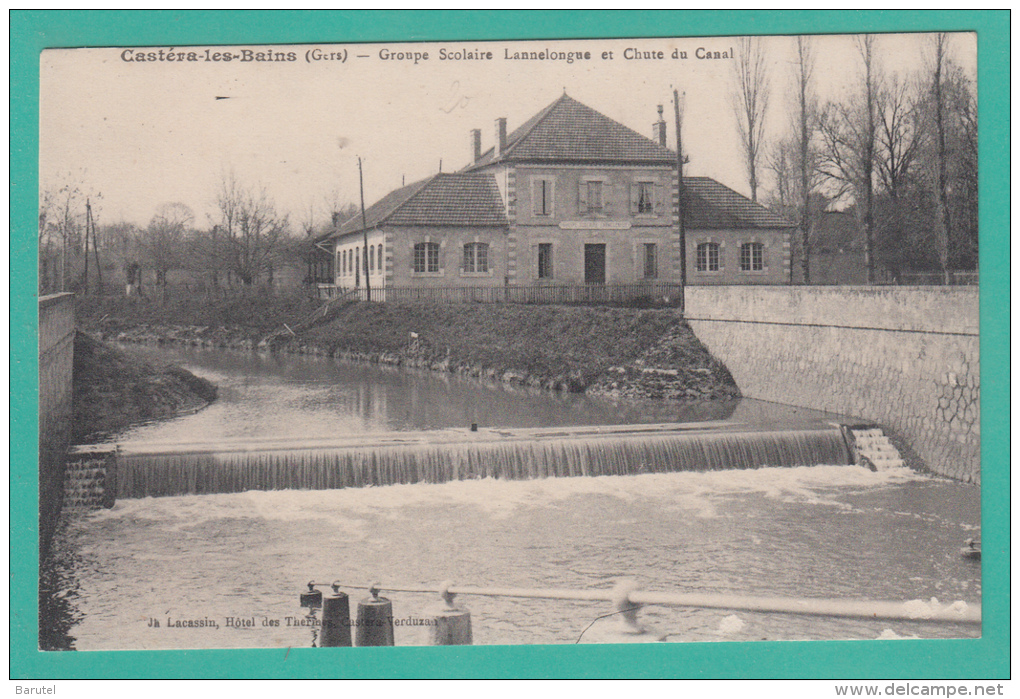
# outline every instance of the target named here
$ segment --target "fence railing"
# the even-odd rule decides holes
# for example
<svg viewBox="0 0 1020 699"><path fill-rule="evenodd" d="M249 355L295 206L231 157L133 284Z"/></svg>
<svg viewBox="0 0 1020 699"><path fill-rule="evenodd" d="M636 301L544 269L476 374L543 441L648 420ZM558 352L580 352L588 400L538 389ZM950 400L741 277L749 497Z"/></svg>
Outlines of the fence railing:
<svg viewBox="0 0 1020 699"><path fill-rule="evenodd" d="M372 288L370 292L364 288L346 289L339 287L319 286L319 298L332 298L338 295L351 299L387 302L484 303L605 305L642 303L654 306L667 306L678 305L681 292L681 284L672 282L644 282L628 284L521 285L445 287L394 287Z"/></svg>
<svg viewBox="0 0 1020 699"><path fill-rule="evenodd" d="M940 272L905 272L900 274L895 283L902 286L946 285L946 276ZM948 285L977 285L979 281L979 272L969 272L951 271L948 275Z"/></svg>
<svg viewBox="0 0 1020 699"><path fill-rule="evenodd" d="M618 623L600 635L600 642L662 641L669 636L642 623L637 615L642 607L650 605L850 619L981 625L981 607L960 602L944 605L937 602L868 600L769 597L729 594L641 591L633 579L622 579L611 589L535 589L459 586L446 582L437 587L398 585L389 586L310 582L300 596L301 606L322 612L320 646L352 646L351 627L357 629L356 645L394 645L392 601L379 595L382 591L402 593L438 593L441 603L426 611L421 625L428 627L429 645L468 645L472 644L471 613L453 601L459 595L585 602L609 602L614 611L599 616L580 633L578 643L597 620L615 616ZM371 596L358 603L357 619L351 620L349 598L341 589L369 590ZM319 588L330 588L327 596Z"/></svg>

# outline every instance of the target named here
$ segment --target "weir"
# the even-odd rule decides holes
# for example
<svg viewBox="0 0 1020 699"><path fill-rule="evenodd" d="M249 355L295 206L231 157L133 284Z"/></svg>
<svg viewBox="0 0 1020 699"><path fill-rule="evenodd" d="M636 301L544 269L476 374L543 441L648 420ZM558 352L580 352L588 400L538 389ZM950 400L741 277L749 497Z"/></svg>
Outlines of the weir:
<svg viewBox="0 0 1020 699"><path fill-rule="evenodd" d="M749 424L726 422L529 429L493 429L387 433L329 440L291 440L251 439L188 444L130 443L74 447L71 458L105 461L105 481L119 498L133 498L293 489L316 490L493 478L510 480L778 467L850 464L854 461L840 424L813 424L805 427L767 431Z"/></svg>

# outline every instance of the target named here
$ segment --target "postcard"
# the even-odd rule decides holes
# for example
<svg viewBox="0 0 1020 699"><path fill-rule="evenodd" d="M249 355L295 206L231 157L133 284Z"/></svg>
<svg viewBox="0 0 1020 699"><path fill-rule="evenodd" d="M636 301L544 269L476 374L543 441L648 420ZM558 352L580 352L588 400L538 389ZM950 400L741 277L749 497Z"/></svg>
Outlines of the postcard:
<svg viewBox="0 0 1020 699"><path fill-rule="evenodd" d="M878 655L901 658L908 675L934 672L915 644L962 644L958 677L988 676L1007 619L981 541L1002 541L1002 503L987 487L1008 478L983 427L1001 396L980 377L1001 363L985 306L1002 237L987 236L986 183L984 100L994 100L973 27L924 30L670 32L586 38L523 39L513 34L347 42L340 31L246 43L203 27L194 40L160 44L130 38L91 47L45 47L38 55L38 238L33 240L38 319L38 626L24 666L64 673L65 658L142 651L161 657L262 659L273 676L288 658L315 676L389 674L400 647L459 646L480 664L436 670L419 654L410 674L481 675L495 651L539 663L570 657L597 664L605 648L626 658L731 658L789 641L791 662L828 657L841 641L884 673Z"/></svg>

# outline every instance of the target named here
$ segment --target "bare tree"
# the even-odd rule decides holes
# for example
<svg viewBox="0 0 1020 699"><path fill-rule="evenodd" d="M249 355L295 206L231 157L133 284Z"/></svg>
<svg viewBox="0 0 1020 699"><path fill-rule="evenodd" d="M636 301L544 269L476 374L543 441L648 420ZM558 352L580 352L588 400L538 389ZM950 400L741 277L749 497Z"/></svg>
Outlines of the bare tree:
<svg viewBox="0 0 1020 699"><path fill-rule="evenodd" d="M855 203L862 221L865 241L865 259L868 283L875 282L874 241L874 210L878 91L880 78L874 54L874 35L854 37L862 63L862 80L859 93L844 104L829 103L821 112L818 131L821 142L821 155L819 169L831 186L833 199L850 198Z"/></svg>
<svg viewBox="0 0 1020 699"><path fill-rule="evenodd" d="M946 284L950 283L949 242L951 238L951 220L949 208L946 135L946 109L944 91L944 75L947 59L947 34L938 32L931 40L932 106L934 117L936 148L934 174L934 186L937 209L936 226L936 242L941 270Z"/></svg>
<svg viewBox="0 0 1020 699"><path fill-rule="evenodd" d="M155 272L156 278L155 283L165 291L167 284L167 276L170 271L184 266L186 236L195 219L192 210L183 203L176 202L161 205L142 234L140 242L140 249L143 260L149 268Z"/></svg>
<svg viewBox="0 0 1020 699"><path fill-rule="evenodd" d="M245 287L250 287L265 276L271 284L275 257L287 232L289 224L287 217L279 214L264 188L249 188L241 185L232 173L224 178L217 200L219 215L218 230L222 232L226 251L227 270L238 278Z"/></svg>
<svg viewBox="0 0 1020 699"><path fill-rule="evenodd" d="M86 183L86 172L77 174L69 173L63 179L63 184L41 191L39 202L39 219L40 291L46 293L79 289L83 281L85 251L86 202L91 200L94 215L98 215L102 195L91 190Z"/></svg>
<svg viewBox="0 0 1020 699"><path fill-rule="evenodd" d="M934 214L931 224L934 251L937 257L936 265L946 282L950 281L952 269L976 269L978 245L977 102L972 79L950 56L948 35L935 35L930 40L925 73L919 98L920 123L925 134L918 159L922 162L919 168L933 204Z"/></svg>
<svg viewBox="0 0 1020 699"><path fill-rule="evenodd" d="M882 190L893 199L898 199L914 170L923 139L923 132L917 100L912 92L910 82L893 76L881 84L876 101L876 111L878 119L878 129L876 135L876 175Z"/></svg>
<svg viewBox="0 0 1020 699"><path fill-rule="evenodd" d="M797 140L799 159L798 166L800 177L800 216L802 267L803 283L810 284L811 224L812 220L810 206L811 181L815 168L811 152L812 133L817 115L811 84L814 70L814 58L810 39L799 35L796 39L797 59L795 78L797 87L798 103L797 107L798 125Z"/></svg>
<svg viewBox="0 0 1020 699"><path fill-rule="evenodd" d="M766 53L763 41L758 37L743 37L738 39L739 45L738 54L734 65L737 88L734 97L734 106L745 159L747 167L752 200L757 202L758 174L764 136L765 116L770 96L770 84Z"/></svg>

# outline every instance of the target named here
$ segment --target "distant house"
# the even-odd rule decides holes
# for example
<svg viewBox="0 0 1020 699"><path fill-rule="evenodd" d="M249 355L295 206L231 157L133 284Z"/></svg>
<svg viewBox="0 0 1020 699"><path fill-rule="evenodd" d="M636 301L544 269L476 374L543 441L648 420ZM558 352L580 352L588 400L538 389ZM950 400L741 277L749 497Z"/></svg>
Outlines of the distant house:
<svg viewBox="0 0 1020 699"><path fill-rule="evenodd" d="M366 266L371 287L642 284L680 281L676 155L666 147L666 127L661 108L650 139L565 95L508 134L506 118L496 119L494 146L483 152L481 130L471 131L471 163L460 172L436 175L394 191L367 209L364 223L357 216L325 237L334 252L335 283L342 288L363 287ZM688 281L693 284L774 284L788 281L791 223L708 177L684 177Z"/></svg>

